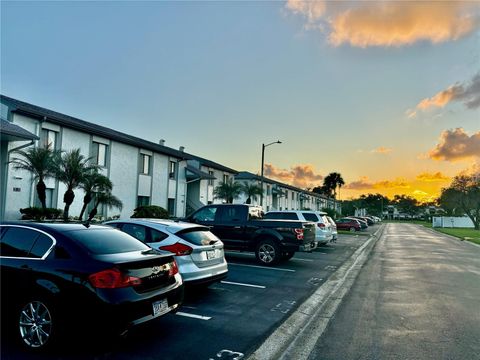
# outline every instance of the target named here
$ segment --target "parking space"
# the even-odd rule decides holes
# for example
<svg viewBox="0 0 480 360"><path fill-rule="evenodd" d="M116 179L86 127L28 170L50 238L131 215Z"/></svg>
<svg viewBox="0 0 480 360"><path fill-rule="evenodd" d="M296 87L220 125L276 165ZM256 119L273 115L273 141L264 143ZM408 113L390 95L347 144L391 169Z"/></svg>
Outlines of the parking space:
<svg viewBox="0 0 480 360"><path fill-rule="evenodd" d="M227 252L226 257L229 264L229 275L224 281L212 285L206 289L187 289L184 305L176 315L170 314L133 329L125 339L100 344L95 347L80 346L75 349L71 347L57 350L55 354L43 355L32 355L20 354L18 349L2 339L2 359L15 359L22 358L43 359L149 359L156 358L167 359L192 358L197 359L232 358L232 353L249 354L301 303L309 296L360 246L367 240L369 236L340 234L336 243L323 246L310 253L296 253L293 258L274 267L259 266L255 259L254 254ZM379 226L372 226L374 231Z"/></svg>

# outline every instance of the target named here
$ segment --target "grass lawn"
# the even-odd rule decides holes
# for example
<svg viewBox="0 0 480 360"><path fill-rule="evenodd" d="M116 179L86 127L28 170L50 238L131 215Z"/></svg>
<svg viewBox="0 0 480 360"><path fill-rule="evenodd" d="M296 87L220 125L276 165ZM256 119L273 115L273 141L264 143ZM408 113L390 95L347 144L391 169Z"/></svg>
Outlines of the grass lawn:
<svg viewBox="0 0 480 360"><path fill-rule="evenodd" d="M457 237L461 239L470 241L476 243L476 244L480 244L480 230L470 229L472 228L433 228L434 230L447 234Z"/></svg>

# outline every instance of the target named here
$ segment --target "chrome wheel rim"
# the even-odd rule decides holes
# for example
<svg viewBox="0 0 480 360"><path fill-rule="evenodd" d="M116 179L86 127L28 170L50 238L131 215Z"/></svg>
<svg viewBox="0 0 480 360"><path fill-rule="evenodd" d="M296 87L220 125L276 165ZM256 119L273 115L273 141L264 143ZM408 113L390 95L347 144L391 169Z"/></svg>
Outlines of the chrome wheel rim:
<svg viewBox="0 0 480 360"><path fill-rule="evenodd" d="M355 232L355 228L353 227L351 227L350 230L350 232Z"/></svg>
<svg viewBox="0 0 480 360"><path fill-rule="evenodd" d="M269 244L262 244L259 249L259 257L262 262L266 263L270 263L274 260L275 256L275 251L274 247Z"/></svg>
<svg viewBox="0 0 480 360"><path fill-rule="evenodd" d="M26 345L32 348L40 348L46 344L51 336L52 330L52 320L51 315L46 305L39 301L33 301L29 303L21 310L19 322L19 328L21 337Z"/></svg>

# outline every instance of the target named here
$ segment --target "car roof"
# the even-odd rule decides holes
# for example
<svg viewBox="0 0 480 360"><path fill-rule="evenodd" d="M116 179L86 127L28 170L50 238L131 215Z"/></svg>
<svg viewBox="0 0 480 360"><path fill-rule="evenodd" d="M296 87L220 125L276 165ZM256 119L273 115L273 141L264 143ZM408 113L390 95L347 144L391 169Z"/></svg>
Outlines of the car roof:
<svg viewBox="0 0 480 360"><path fill-rule="evenodd" d="M209 228L198 224L180 221L166 219L146 218L136 218L134 219L122 219L105 222L105 224L122 223L140 224L148 226L158 227L162 227L167 228L169 232L175 233L182 230L186 229L195 228Z"/></svg>
<svg viewBox="0 0 480 360"><path fill-rule="evenodd" d="M77 223L55 222L46 222L24 221L1 221L0 225L8 225L25 226L39 229L48 230L55 230L61 232L77 230L96 229L111 229L111 227L103 225L95 225L84 223Z"/></svg>

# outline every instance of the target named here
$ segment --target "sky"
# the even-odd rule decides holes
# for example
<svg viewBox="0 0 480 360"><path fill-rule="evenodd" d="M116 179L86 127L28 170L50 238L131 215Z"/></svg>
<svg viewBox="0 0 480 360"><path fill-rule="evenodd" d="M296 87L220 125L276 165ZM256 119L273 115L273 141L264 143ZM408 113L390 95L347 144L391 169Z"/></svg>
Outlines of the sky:
<svg viewBox="0 0 480 360"><path fill-rule="evenodd" d="M165 145L175 148L184 146L186 151L240 171L260 173L262 145L281 140L265 149L265 176L304 188L318 187L329 172L340 172L345 182L339 196L342 200L369 193L404 194L426 201L435 198L454 176L480 170L480 3L456 1L290 1L165 1L51 2L1 1L1 21L0 90L2 94L155 142L164 139Z"/></svg>

